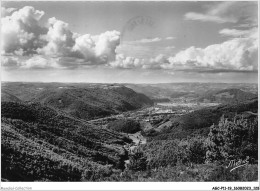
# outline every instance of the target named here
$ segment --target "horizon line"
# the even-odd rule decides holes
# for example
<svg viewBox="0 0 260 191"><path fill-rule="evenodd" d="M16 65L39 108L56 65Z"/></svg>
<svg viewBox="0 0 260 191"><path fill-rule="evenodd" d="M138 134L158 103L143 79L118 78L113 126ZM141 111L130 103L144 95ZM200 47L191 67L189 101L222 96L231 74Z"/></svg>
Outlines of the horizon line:
<svg viewBox="0 0 260 191"><path fill-rule="evenodd" d="M64 82L54 81L50 82L36 81L5 81L1 80L1 84L4 83L61 83L66 84L64 83L75 84L152 84L150 85L157 84L173 84L188 83L195 84L193 83L208 84L258 84L258 82L169 82L151 83L138 83L122 82L124 83L118 82Z"/></svg>

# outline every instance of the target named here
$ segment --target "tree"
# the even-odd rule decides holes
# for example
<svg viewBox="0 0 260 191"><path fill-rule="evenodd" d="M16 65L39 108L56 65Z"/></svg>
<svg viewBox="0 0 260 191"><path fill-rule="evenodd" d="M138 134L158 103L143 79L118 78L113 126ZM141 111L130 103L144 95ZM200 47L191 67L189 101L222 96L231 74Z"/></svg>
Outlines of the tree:
<svg viewBox="0 0 260 191"><path fill-rule="evenodd" d="M144 153L138 150L137 152L131 155L129 155L129 163L130 161L129 168L130 170L141 171L146 170L147 166L147 158L144 154Z"/></svg>

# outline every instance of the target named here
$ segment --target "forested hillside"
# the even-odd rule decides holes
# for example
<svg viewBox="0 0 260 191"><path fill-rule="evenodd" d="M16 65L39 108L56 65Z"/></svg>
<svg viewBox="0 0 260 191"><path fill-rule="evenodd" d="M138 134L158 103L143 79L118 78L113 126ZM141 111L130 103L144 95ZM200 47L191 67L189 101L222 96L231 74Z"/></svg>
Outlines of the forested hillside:
<svg viewBox="0 0 260 191"><path fill-rule="evenodd" d="M92 125L73 118L73 117L62 114L48 107L37 104L26 104L7 102L2 102L1 107L2 133L1 142L2 178L12 181L67 181L94 180L111 174L113 170L124 168L124 159L128 156L122 146L127 143L131 143L130 139L118 133L109 130L96 128Z"/></svg>
<svg viewBox="0 0 260 191"><path fill-rule="evenodd" d="M35 103L38 102L58 110L62 111L71 115L78 118L86 119L86 120L108 116L112 114L117 114L126 111L139 109L145 106L149 106L153 104L153 101L143 94L137 93L131 89L127 88L123 86L103 85L79 84L46 83L33 84L27 83L5 83L3 87L3 92L4 92L14 99L16 97L22 101L33 102ZM3 101L9 101L10 99L3 99Z"/></svg>
<svg viewBox="0 0 260 191"><path fill-rule="evenodd" d="M21 100L15 96L5 91L1 91L1 101L4 102L21 102Z"/></svg>

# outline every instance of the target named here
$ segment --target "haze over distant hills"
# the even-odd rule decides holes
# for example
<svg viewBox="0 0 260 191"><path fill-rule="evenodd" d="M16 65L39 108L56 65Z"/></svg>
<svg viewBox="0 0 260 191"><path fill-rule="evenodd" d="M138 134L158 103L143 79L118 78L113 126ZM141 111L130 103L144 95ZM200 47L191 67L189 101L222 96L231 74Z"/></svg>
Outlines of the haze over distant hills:
<svg viewBox="0 0 260 191"><path fill-rule="evenodd" d="M232 96L239 101L243 101L249 98L256 97L258 91L257 84L243 84L221 83L164 83L160 84L125 84L125 86L130 88L137 92L144 94L155 100L162 99L168 99L173 100L171 99L182 98L180 97L191 99L195 101L200 101L205 98L205 99L209 98L209 101L216 101L220 101L220 103L226 103L231 100ZM218 96L213 100L214 94L219 93L219 98ZM222 92L227 92L225 97L225 94L220 94ZM231 97L227 98L229 94ZM211 95L211 98L208 97Z"/></svg>
<svg viewBox="0 0 260 191"><path fill-rule="evenodd" d="M204 102L209 102L228 103L232 103L241 102L252 99L253 98L257 98L257 94L252 93L250 92L246 92L239 89L223 89L225 90L214 91L210 91L201 96L198 100Z"/></svg>

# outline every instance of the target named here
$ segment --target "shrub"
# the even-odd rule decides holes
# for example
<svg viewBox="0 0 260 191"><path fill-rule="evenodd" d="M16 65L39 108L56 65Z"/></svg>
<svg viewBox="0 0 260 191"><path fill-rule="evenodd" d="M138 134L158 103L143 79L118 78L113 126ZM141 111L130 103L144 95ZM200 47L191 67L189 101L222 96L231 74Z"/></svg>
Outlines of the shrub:
<svg viewBox="0 0 260 191"><path fill-rule="evenodd" d="M191 138L188 142L187 150L188 152L188 160L193 163L200 164L201 164L205 162L206 154L206 146L204 145L205 139L206 138L198 137L193 137L195 138Z"/></svg>
<svg viewBox="0 0 260 191"><path fill-rule="evenodd" d="M223 161L227 159L231 160L234 159L244 159L248 156L254 160L258 159L257 151L258 145L257 146L258 125L257 118L251 119L244 119L243 116L235 116L233 120L229 120L222 117L218 125L212 125L210 128L210 132L208 136L207 143L207 147L206 160L209 162L219 161Z"/></svg>
<svg viewBox="0 0 260 191"><path fill-rule="evenodd" d="M186 149L181 146L178 145L179 142L176 140L162 140L158 141L153 141L149 142L145 145L142 145L142 150L147 158L149 168L153 169L154 168L170 166L174 166L178 163L180 163L184 164L188 162L188 154Z"/></svg>
<svg viewBox="0 0 260 191"><path fill-rule="evenodd" d="M111 165L107 165L103 166L99 165L98 166L92 167L92 166L90 167L85 170L84 171L81 175L81 181L95 181L111 175L112 173L112 167Z"/></svg>
<svg viewBox="0 0 260 191"><path fill-rule="evenodd" d="M141 171L146 170L147 166L147 158L144 154L143 152L139 151L137 151L137 152L129 156L130 166L129 164L129 169L132 170L137 171Z"/></svg>
<svg viewBox="0 0 260 191"><path fill-rule="evenodd" d="M258 165L248 165L241 167L238 168L230 172L230 169L226 168L226 166L222 165L217 165L212 167L208 173L207 178L204 180L207 181L249 181L257 181L258 179Z"/></svg>

